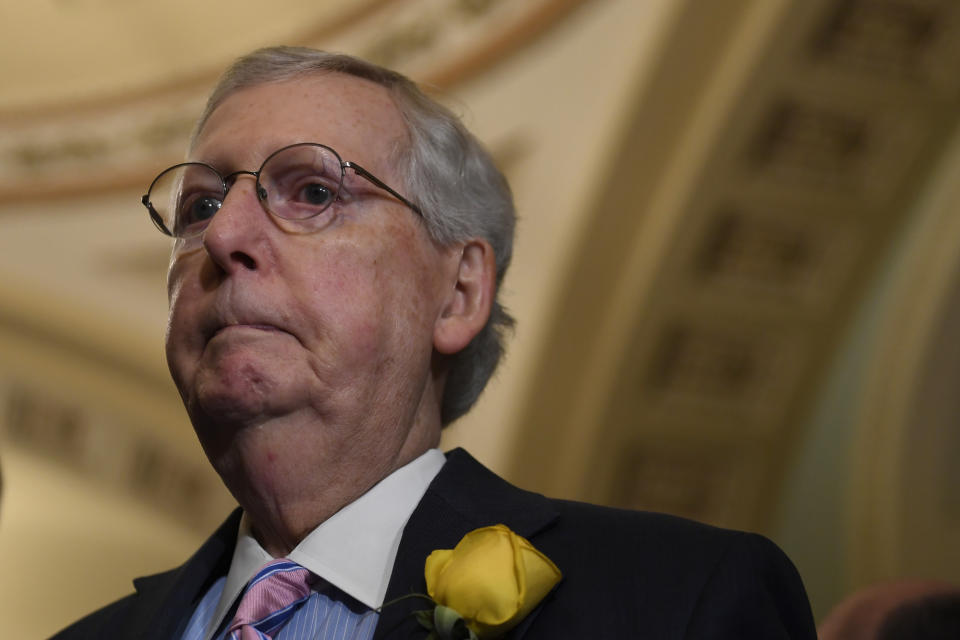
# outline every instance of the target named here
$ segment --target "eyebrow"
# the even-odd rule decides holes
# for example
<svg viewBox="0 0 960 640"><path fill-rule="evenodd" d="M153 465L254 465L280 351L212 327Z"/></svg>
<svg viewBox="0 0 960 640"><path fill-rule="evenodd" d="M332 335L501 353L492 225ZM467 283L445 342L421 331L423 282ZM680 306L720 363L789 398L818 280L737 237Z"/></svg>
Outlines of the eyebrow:
<svg viewBox="0 0 960 640"><path fill-rule="evenodd" d="M288 145L281 144L275 147L263 144L258 144L251 149L246 147L241 150L242 154L260 158L251 163L252 168L244 166L245 162L236 161L236 155L226 153L220 148L216 148L209 151L209 155L195 155L193 149L186 161L191 162L198 162L209 165L225 176L236 171L256 171L271 152Z"/></svg>

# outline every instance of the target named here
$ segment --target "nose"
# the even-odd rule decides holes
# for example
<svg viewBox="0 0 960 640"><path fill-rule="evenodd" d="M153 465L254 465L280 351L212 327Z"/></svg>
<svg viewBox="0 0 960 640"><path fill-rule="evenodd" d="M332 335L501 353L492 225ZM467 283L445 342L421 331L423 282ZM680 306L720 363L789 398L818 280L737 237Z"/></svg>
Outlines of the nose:
<svg viewBox="0 0 960 640"><path fill-rule="evenodd" d="M262 207L256 193L256 182L254 176L239 176L227 193L220 208L210 221L202 235L203 246L213 262L229 275L239 271L255 271L263 267L268 250L265 225L269 224L269 215Z"/></svg>

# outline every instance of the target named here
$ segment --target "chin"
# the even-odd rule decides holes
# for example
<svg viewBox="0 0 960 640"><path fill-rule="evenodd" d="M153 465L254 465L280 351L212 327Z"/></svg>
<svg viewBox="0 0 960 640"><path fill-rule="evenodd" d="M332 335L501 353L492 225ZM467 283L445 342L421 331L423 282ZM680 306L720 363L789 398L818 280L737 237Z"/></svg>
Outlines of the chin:
<svg viewBox="0 0 960 640"><path fill-rule="evenodd" d="M186 403L186 409L199 441L212 465L222 476L224 464L233 456L244 433L263 423L267 408L261 399L249 395L229 393L224 389L216 393L201 389L196 394L189 397Z"/></svg>
<svg viewBox="0 0 960 640"><path fill-rule="evenodd" d="M271 414L270 407L277 398L279 386L275 377L255 364L249 362L233 367L221 365L213 369L200 368L195 377L189 403L197 411L219 421L246 421Z"/></svg>

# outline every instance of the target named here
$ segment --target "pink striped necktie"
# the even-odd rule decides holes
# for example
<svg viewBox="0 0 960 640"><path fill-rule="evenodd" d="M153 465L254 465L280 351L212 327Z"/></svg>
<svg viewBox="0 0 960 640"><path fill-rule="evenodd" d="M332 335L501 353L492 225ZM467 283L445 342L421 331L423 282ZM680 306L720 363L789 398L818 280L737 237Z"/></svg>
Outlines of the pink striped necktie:
<svg viewBox="0 0 960 640"><path fill-rule="evenodd" d="M311 596L310 583L313 577L307 569L287 559L277 559L265 565L248 584L239 604L237 611L228 628L227 640L272 640L273 636L288 620L302 603Z"/></svg>

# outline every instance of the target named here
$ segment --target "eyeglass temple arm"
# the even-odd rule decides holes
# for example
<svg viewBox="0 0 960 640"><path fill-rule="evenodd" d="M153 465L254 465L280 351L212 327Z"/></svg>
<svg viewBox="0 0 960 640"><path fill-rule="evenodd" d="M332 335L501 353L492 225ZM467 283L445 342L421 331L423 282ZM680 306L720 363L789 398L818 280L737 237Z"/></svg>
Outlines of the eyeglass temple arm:
<svg viewBox="0 0 960 640"><path fill-rule="evenodd" d="M159 230L166 235L173 237L174 234L169 230L163 222L161 217L155 210L149 199L149 194L144 194L141 199L142 203L148 211L150 219Z"/></svg>
<svg viewBox="0 0 960 640"><path fill-rule="evenodd" d="M420 208L379 179L361 166L355 163L346 160L342 165L353 170L362 177L378 187L386 191L395 197L412 210L419 215L423 215Z"/></svg>

